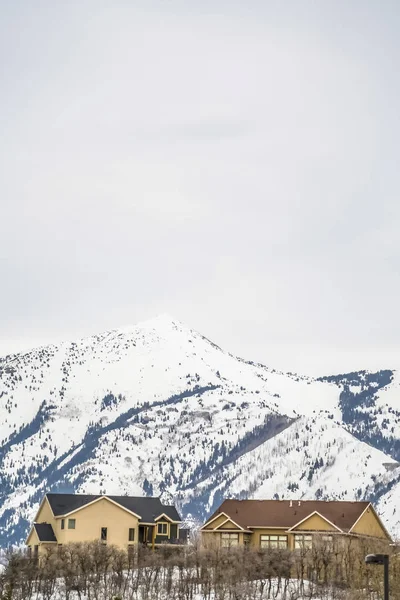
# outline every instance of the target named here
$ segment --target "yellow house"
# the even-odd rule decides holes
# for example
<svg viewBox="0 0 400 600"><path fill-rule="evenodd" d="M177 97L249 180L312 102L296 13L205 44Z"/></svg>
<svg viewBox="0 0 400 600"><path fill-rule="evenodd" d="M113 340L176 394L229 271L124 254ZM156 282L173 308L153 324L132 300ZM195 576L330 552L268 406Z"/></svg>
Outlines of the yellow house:
<svg viewBox="0 0 400 600"><path fill-rule="evenodd" d="M50 547L75 542L82 542L99 540L104 543L112 544L127 550L138 543L154 545L183 543L183 531L179 529L181 518L174 506L163 505L159 498L143 497L66 494L57 494L49 493L43 498L26 542L32 556L37 557Z"/></svg>
<svg viewBox="0 0 400 600"><path fill-rule="evenodd" d="M201 529L203 546L215 546L226 547L248 545L260 548L273 548L294 550L304 548L311 548L317 539L323 542L333 541L335 536L364 537L392 541L371 503L367 502L282 500L243 500L227 499L210 517Z"/></svg>

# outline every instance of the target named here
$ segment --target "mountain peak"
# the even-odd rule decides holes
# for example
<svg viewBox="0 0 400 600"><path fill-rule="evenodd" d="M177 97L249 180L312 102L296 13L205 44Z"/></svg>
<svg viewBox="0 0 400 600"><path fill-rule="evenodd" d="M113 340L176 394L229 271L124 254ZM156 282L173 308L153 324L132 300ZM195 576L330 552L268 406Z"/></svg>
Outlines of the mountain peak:
<svg viewBox="0 0 400 600"><path fill-rule="evenodd" d="M141 331L155 331L160 334L168 332L177 329L188 329L184 324L167 313L162 313L152 318L141 321L135 324L132 324L120 327L114 330L124 334L137 333Z"/></svg>
<svg viewBox="0 0 400 600"><path fill-rule="evenodd" d="M184 325L177 319L176 319L171 315L167 313L161 313L152 318L147 320L143 322L139 322L137 326L145 325L164 326L176 326L176 325L180 326Z"/></svg>
<svg viewBox="0 0 400 600"><path fill-rule="evenodd" d="M15 355L0 366L0 546L23 539L40 499L46 491L142 495L147 494L179 499L182 513L203 519L222 496L338 498L349 499L372 497L377 502L390 482L397 483L398 471L393 459L400 460L396 444L400 438L399 386L388 371L370 374L364 372L317 380L279 371L234 357L170 315L165 313L132 326L102 332L87 338L41 348L31 353ZM400 495L393 490L391 507Z"/></svg>

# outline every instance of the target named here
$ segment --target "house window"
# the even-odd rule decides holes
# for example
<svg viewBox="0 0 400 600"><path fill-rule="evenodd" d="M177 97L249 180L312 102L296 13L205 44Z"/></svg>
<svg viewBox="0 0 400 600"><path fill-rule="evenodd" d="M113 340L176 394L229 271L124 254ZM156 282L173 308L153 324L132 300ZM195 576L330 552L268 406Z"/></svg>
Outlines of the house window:
<svg viewBox="0 0 400 600"><path fill-rule="evenodd" d="M76 520L74 519L68 519L68 529L75 529L76 525Z"/></svg>
<svg viewBox="0 0 400 600"><path fill-rule="evenodd" d="M328 534L318 534L314 536L314 543L316 543L320 546L327 548L332 548L334 539L332 535Z"/></svg>
<svg viewBox="0 0 400 600"><path fill-rule="evenodd" d="M222 533L221 536L221 546L223 547L227 547L238 546L239 542L239 534L233 533Z"/></svg>
<svg viewBox="0 0 400 600"><path fill-rule="evenodd" d="M295 537L295 543L294 545L295 549L308 549L312 548L313 536L309 534L296 534Z"/></svg>
<svg viewBox="0 0 400 600"><path fill-rule="evenodd" d="M101 541L107 542L107 527L102 527L101 530Z"/></svg>
<svg viewBox="0 0 400 600"><path fill-rule="evenodd" d="M321 536L321 541L325 544L332 544L333 542L333 537L334 536L325 534Z"/></svg>
<svg viewBox="0 0 400 600"><path fill-rule="evenodd" d="M65 519L62 519L61 522L61 530L64 530L65 526Z"/></svg>
<svg viewBox="0 0 400 600"><path fill-rule="evenodd" d="M287 535L260 535L260 547L264 549L267 548L272 548L287 549Z"/></svg>
<svg viewBox="0 0 400 600"><path fill-rule="evenodd" d="M129 542L134 542L135 538L135 529L133 528L129 528Z"/></svg>
<svg viewBox="0 0 400 600"><path fill-rule="evenodd" d="M158 523L157 528L157 534L160 535L168 535L168 524L166 523Z"/></svg>

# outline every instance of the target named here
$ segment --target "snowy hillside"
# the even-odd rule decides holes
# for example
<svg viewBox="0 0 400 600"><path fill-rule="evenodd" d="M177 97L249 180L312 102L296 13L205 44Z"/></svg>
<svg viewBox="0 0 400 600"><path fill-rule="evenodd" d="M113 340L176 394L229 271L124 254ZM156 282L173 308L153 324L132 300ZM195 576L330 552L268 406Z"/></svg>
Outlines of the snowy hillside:
<svg viewBox="0 0 400 600"><path fill-rule="evenodd" d="M384 507L385 493L394 494L399 468L389 472L384 465L400 458L400 389L398 375L391 371L323 377L318 380L278 371L234 357L202 336L169 317L164 316L136 326L108 332L72 343L49 346L28 353L8 356L0 360L0 546L22 539L41 498L46 491L78 491L92 493L160 494L177 499L183 514L202 519L224 495L290 498L315 497L362 498L368 495ZM400 530L400 522L385 508L385 517Z"/></svg>
<svg viewBox="0 0 400 600"><path fill-rule="evenodd" d="M223 497L232 493L238 497L246 497L250 494L252 498L287 498L352 500L362 498L364 490L372 484L371 475L381 478L386 477L387 471L384 465L388 459L386 455L364 443L360 442L335 422L324 414L320 414L313 418L302 417L282 432L223 468L216 476L212 475L190 492L189 496L195 498L196 502L204 498L207 509L212 505L214 496Z"/></svg>

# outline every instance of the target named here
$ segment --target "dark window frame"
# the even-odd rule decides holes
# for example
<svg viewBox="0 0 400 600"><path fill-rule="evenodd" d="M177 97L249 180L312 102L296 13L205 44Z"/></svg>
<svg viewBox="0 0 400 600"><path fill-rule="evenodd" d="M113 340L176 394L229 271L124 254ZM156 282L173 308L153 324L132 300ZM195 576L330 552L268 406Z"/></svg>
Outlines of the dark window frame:
<svg viewBox="0 0 400 600"><path fill-rule="evenodd" d="M240 545L240 542L239 533L226 532L222 531L221 534L221 546L222 548L226 548L235 547Z"/></svg>
<svg viewBox="0 0 400 600"><path fill-rule="evenodd" d="M314 544L314 538L313 534L307 533L296 533L294 537L294 549L297 550L309 550L313 548Z"/></svg>
<svg viewBox="0 0 400 600"><path fill-rule="evenodd" d="M260 547L263 549L269 548L276 549L287 549L288 545L288 536L284 534L260 534Z"/></svg>
<svg viewBox="0 0 400 600"><path fill-rule="evenodd" d="M108 529L107 527L101 527L101 540L102 542L106 542L107 541Z"/></svg>
<svg viewBox="0 0 400 600"><path fill-rule="evenodd" d="M65 519L63 519L65 518L61 519L61 530L64 530L65 528Z"/></svg>
<svg viewBox="0 0 400 600"><path fill-rule="evenodd" d="M68 519L68 529L75 530L76 528L76 519Z"/></svg>
<svg viewBox="0 0 400 600"><path fill-rule="evenodd" d="M129 528L128 539L129 542L134 542L135 540L135 528Z"/></svg>
<svg viewBox="0 0 400 600"><path fill-rule="evenodd" d="M157 525L157 535L169 536L168 535L168 523L166 522L158 522ZM160 525L163 529L165 525L165 533L162 531L160 531Z"/></svg>

